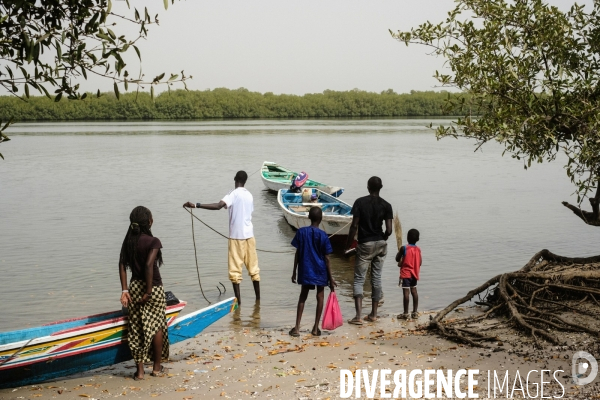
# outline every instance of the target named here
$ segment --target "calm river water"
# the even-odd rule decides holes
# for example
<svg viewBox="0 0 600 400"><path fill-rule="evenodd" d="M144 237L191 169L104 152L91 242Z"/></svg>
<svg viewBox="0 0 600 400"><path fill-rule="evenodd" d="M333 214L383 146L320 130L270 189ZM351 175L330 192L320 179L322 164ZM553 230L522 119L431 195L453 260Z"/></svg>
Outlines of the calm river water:
<svg viewBox="0 0 600 400"><path fill-rule="evenodd" d="M128 215L133 207L143 204L152 210L155 221L152 232L162 240L165 265L161 268L165 288L188 302L187 313L205 305L198 289L189 215L180 206L186 201L216 202L233 187L233 176L239 168L254 174L265 160L275 161L294 170L306 170L313 179L347 188L341 199L349 203L366 194L366 179L375 174L383 179L382 195L399 212L404 229L419 228L424 261L419 286L421 309L440 308L498 272L519 269L542 247L569 257L599 254L600 229L587 226L561 205L573 191L560 163L537 165L526 172L520 162L501 155L501 148L493 143L474 154L472 141L448 139L437 142L427 125L431 120L386 120L380 120L55 123L17 124L9 130L13 140L0 147L7 160L0 162L0 332L119 308L118 252L128 225ZM242 285L243 304L239 313L216 324L217 329L246 326L279 327L292 325L299 288L290 283L293 255L259 253L263 298L260 306L254 304L251 282L246 275ZM258 248L287 250L294 234L277 207L275 195L266 191L257 172L246 183L255 200L254 225ZM228 297L234 295L227 278L227 241L197 223L196 234L203 287L212 301L218 300L217 283L226 284ZM343 258L339 249L332 262L345 318L352 314L351 288L353 259ZM401 290L397 288L398 270L391 250L384 269L385 314L401 312ZM206 222L227 234L227 211L197 211ZM303 326L309 328L313 314L314 299L309 298Z"/></svg>

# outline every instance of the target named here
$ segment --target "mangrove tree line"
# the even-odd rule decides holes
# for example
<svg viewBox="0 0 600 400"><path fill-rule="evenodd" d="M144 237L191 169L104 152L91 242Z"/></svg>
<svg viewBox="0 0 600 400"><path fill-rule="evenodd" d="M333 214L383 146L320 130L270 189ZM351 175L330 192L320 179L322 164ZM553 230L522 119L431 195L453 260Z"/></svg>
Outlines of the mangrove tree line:
<svg viewBox="0 0 600 400"><path fill-rule="evenodd" d="M426 116L450 115L453 111L441 108L448 98L454 96L446 92L413 92L406 94L398 94L391 90L376 93L357 90L345 91L326 91L314 94L294 95L252 92L243 88L234 90L219 88L214 90L196 91L177 90L160 94L152 99L149 93L121 93L119 99L112 93L104 93L100 97L88 96L84 101L74 101L63 98L58 101L41 96L31 97L25 101L11 96L0 96L0 119L13 118L17 121L43 120L48 121L73 120L133 120L178 119L239 118L374 117Z"/></svg>

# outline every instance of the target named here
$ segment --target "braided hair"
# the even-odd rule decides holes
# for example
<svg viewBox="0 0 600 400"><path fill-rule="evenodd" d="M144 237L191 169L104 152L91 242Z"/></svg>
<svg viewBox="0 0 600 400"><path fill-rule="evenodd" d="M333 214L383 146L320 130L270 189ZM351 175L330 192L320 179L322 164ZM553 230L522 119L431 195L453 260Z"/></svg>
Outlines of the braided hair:
<svg viewBox="0 0 600 400"><path fill-rule="evenodd" d="M129 218L130 222L127 232L122 244L119 262L127 268L131 269L136 260L136 249L138 241L142 233L152 237L153 236L150 229L150 221L152 217L150 210L142 206L138 206L132 210ZM158 261L159 266L163 264L162 253L159 248L156 260ZM143 267L146 260L137 260L139 265Z"/></svg>

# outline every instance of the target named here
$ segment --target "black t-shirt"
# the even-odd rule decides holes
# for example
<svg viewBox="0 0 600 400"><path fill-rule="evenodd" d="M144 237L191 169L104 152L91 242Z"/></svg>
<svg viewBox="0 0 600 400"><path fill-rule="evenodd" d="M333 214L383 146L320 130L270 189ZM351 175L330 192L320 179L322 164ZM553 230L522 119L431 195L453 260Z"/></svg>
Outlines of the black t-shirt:
<svg viewBox="0 0 600 400"><path fill-rule="evenodd" d="M145 269L146 261L152 249L161 249L162 245L159 239L142 233L137 243L136 250L135 265L131 265L132 275L131 280L140 280L146 283L145 274ZM155 260L153 271L153 277L152 286L162 286L162 281L159 269L158 260Z"/></svg>
<svg viewBox="0 0 600 400"><path fill-rule="evenodd" d="M381 197L368 195L357 199L354 203L352 210L353 216L359 217L358 236L358 243L364 243L374 241L384 240L383 221L393 218L393 213L391 205Z"/></svg>

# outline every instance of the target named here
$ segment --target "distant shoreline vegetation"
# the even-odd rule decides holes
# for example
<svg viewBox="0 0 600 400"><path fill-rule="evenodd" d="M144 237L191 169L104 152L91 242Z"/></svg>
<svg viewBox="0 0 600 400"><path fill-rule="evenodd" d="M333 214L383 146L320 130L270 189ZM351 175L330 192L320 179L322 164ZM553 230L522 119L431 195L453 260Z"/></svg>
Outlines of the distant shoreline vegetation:
<svg viewBox="0 0 600 400"><path fill-rule="evenodd" d="M447 92L421 91L412 91L406 94L397 94L392 89L378 93L357 90L345 91L335 91L327 90L322 93L295 95L251 92L243 88L233 90L220 88L212 90L196 91L180 90L162 93L153 99L147 92L121 94L118 101L113 93L104 93L98 98L89 94L85 100L71 100L63 99L57 102L46 97L31 97L27 102L11 96L0 96L0 119L5 120L12 118L16 121L64 121L87 120L175 120L267 118L281 119L310 118L451 116L441 110L445 100L456 95Z"/></svg>

